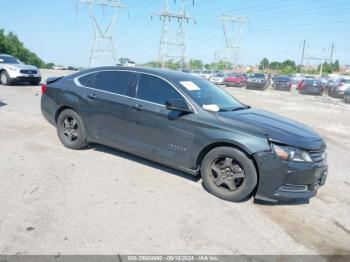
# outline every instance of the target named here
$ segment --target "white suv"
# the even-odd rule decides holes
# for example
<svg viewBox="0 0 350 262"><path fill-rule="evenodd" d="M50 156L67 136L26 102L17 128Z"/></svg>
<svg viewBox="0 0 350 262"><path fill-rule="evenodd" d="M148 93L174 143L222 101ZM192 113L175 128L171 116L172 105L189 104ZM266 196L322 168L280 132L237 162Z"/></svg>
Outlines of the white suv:
<svg viewBox="0 0 350 262"><path fill-rule="evenodd" d="M41 80L41 74L38 68L34 66L30 65L26 65L22 63L16 58L12 56L8 55L0 55L0 84L5 85L10 85L17 82L26 82L35 85L39 85Z"/></svg>

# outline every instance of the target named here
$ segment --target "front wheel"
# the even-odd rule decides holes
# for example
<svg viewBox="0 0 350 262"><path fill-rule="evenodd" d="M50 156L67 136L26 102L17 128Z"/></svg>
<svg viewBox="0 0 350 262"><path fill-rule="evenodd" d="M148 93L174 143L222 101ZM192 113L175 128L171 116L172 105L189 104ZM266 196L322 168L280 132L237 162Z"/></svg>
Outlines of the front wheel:
<svg viewBox="0 0 350 262"><path fill-rule="evenodd" d="M80 116L74 110L68 109L62 112L59 116L57 122L57 132L61 142L66 147L70 149L74 149L76 150L84 148L88 145L84 124Z"/></svg>
<svg viewBox="0 0 350 262"><path fill-rule="evenodd" d="M0 77L0 83L3 85L11 85L12 83L11 79L6 71L2 71L4 72L1 72Z"/></svg>
<svg viewBox="0 0 350 262"><path fill-rule="evenodd" d="M214 195L222 199L235 202L243 200L252 194L257 184L257 173L253 162L246 154L239 150L231 147L219 147L210 151L205 157L202 162L201 169L201 175L205 188Z"/></svg>

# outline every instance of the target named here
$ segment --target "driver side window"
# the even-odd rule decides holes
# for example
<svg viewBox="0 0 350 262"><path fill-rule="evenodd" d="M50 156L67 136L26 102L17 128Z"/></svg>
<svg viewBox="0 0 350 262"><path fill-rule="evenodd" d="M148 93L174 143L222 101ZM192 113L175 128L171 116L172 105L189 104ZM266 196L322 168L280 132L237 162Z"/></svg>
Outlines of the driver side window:
<svg viewBox="0 0 350 262"><path fill-rule="evenodd" d="M141 74L137 90L136 98L147 101L162 105L165 105L166 101L172 99L183 99L183 97L169 84L165 81L157 77L145 74Z"/></svg>

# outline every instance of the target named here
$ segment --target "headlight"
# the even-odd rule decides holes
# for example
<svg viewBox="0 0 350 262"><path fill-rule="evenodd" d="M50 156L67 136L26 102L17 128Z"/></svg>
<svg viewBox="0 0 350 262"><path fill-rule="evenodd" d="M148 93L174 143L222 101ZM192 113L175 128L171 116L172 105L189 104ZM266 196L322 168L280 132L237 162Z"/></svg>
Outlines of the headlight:
<svg viewBox="0 0 350 262"><path fill-rule="evenodd" d="M313 161L309 153L310 152L308 152L304 150L292 147L287 146L283 146L272 144L272 147L277 156L281 159L286 161L303 162L313 162Z"/></svg>
<svg viewBox="0 0 350 262"><path fill-rule="evenodd" d="M6 69L13 71L17 71L18 69L18 68L10 66L7 66Z"/></svg>

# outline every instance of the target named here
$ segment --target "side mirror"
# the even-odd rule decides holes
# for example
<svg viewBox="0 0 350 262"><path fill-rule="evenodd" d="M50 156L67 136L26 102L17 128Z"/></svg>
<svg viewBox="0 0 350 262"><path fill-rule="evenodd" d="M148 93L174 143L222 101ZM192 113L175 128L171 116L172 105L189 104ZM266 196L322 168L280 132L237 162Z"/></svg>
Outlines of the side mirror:
<svg viewBox="0 0 350 262"><path fill-rule="evenodd" d="M4 63L4 59L0 58L0 63Z"/></svg>
<svg viewBox="0 0 350 262"><path fill-rule="evenodd" d="M166 101L166 109L172 111L178 111L182 112L193 113L192 108L191 110L185 100L181 99L170 99Z"/></svg>

